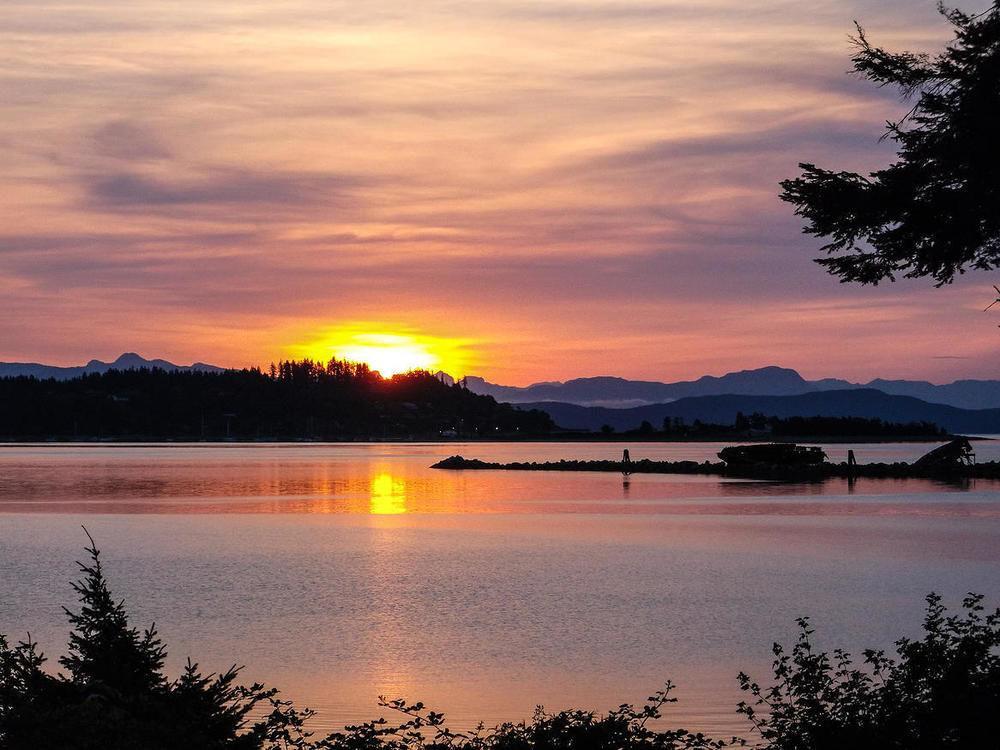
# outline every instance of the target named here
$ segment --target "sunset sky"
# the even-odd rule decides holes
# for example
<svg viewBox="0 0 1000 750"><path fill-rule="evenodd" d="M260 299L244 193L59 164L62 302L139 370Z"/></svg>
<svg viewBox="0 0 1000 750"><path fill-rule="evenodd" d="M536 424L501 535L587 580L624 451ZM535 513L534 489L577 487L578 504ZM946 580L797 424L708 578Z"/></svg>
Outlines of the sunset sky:
<svg viewBox="0 0 1000 750"><path fill-rule="evenodd" d="M0 360L74 364L131 351L176 361L241 366L289 356L317 356L386 335L432 352L444 369L511 384L602 374L669 380L772 364L794 367L808 377L995 377L1000 360L1000 316L982 313L1000 279L976 272L941 290L924 280L865 288L841 285L811 262L819 247L778 197L778 180L795 175L797 161L862 171L886 165L893 145L878 142L882 123L907 108L895 96L848 75L852 19L862 20L874 41L891 47L934 50L951 37L932 0L751 0L665 1L381 0L180 0L5 0L0 6L0 272Z"/></svg>

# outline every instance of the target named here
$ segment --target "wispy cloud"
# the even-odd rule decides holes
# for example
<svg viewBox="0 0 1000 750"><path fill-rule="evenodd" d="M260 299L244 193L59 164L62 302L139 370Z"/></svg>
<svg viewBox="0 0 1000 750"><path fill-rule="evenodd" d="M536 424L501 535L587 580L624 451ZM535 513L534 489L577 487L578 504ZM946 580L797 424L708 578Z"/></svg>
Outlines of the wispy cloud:
<svg viewBox="0 0 1000 750"><path fill-rule="evenodd" d="M136 122L125 119L116 119L105 123L96 128L92 136L95 150L98 154L127 161L163 160L171 157L171 151L156 133Z"/></svg>
<svg viewBox="0 0 1000 750"><path fill-rule="evenodd" d="M231 169L216 169L196 178L164 179L131 172L87 175L82 179L89 207L102 210L131 210L166 211L186 207L240 207L241 212L258 211L263 207L277 208L287 206L302 208L322 204L331 211L360 180L341 176L281 173Z"/></svg>

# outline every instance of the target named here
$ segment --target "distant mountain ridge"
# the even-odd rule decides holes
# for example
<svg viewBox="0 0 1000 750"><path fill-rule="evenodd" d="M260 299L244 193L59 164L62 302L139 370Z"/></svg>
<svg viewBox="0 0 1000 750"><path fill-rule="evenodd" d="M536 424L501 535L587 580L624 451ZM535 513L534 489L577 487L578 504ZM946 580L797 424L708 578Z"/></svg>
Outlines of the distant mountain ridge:
<svg viewBox="0 0 1000 750"><path fill-rule="evenodd" d="M966 409L1000 408L1000 380L960 380L941 385L923 381L876 379L866 383L854 383L844 379L828 378L812 381L806 380L794 369L770 366L757 369L733 372L720 376L705 376L692 381L666 382L630 380L614 377L588 377L553 383L539 383L524 387L506 386L491 383L479 377L470 376L465 379L469 388L477 393L492 395L498 400L518 404L550 401L580 405L625 408L664 403L690 397L728 395L789 396L823 391L873 389L892 395L909 396L930 402Z"/></svg>
<svg viewBox="0 0 1000 750"><path fill-rule="evenodd" d="M689 425L697 419L705 423L728 425L733 424L738 413L749 415L756 412L775 417L852 417L875 418L894 423L931 422L953 433L980 434L1000 434L1000 408L969 410L942 404L930 403L911 396L890 395L874 389L843 389L812 392L790 396L727 395L688 397L672 402L620 409L551 402L519 404L517 408L542 410L549 414L558 426L568 429L599 430L604 424L621 431L638 428L644 419L659 429L666 417L679 418Z"/></svg>
<svg viewBox="0 0 1000 750"><path fill-rule="evenodd" d="M178 365L162 359L146 359L133 352L126 352L110 363L92 358L86 365L62 367L37 363L0 363L0 377L32 376L41 379L49 379L66 380L92 373L102 373L111 370L130 370L146 368L150 369L154 368L173 371L223 372L225 368L199 362L188 366Z"/></svg>
<svg viewBox="0 0 1000 750"><path fill-rule="evenodd" d="M756 396L791 396L830 391L874 389L890 395L909 396L930 403L971 410L1000 408L1000 380L965 379L939 385L924 381L876 379L863 384L837 378L806 380L794 369L775 366L732 372L719 376L706 375L695 380L672 382L645 381L606 376L578 378L563 382L542 382L523 387L494 384L474 375L463 379L470 390L478 394L491 395L498 401L519 404L550 402L582 406L621 409L664 404L686 398L729 395ZM162 359L147 359L133 352L127 352L110 362L93 359L85 365L64 367L37 363L0 363L0 377L34 376L40 379L52 378L63 380L114 369L122 370L152 368L176 371L221 372L224 368L200 362L182 366ZM453 379L443 371L434 375L443 382L452 383Z"/></svg>

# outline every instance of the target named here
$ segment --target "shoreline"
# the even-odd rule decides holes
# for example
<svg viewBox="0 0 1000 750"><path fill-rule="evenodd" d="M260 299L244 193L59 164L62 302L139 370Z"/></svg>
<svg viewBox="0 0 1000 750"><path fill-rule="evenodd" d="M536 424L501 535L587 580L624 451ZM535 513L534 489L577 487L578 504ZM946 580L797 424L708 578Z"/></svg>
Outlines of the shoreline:
<svg viewBox="0 0 1000 750"><path fill-rule="evenodd" d="M717 476L727 478L772 480L777 481L820 481L832 478L845 478L849 480L863 478L964 480L969 479L1000 479L1000 462L992 461L966 466L919 466L905 462L852 464L847 463L791 464L760 463L744 464L728 464L723 461L656 461L644 459L629 462L593 460L566 460L542 462L488 462L455 455L434 464L429 468L449 471L484 470L519 471L560 471L635 474L673 474Z"/></svg>
<svg viewBox="0 0 1000 750"><path fill-rule="evenodd" d="M995 437L968 435L920 436L816 436L745 437L728 435L689 437L665 437L621 434L596 435L560 435L521 437L504 436L428 437L301 438L268 437L264 438L192 438L186 437L168 438L144 436L52 438L12 438L0 439L0 447L29 446L33 447L71 445L182 445L186 446L209 445L263 445L272 444L295 445L406 444L521 443L630 443L645 444L668 443L717 443L758 444L786 443L839 445L844 444L943 443L962 437L971 441L994 441Z"/></svg>

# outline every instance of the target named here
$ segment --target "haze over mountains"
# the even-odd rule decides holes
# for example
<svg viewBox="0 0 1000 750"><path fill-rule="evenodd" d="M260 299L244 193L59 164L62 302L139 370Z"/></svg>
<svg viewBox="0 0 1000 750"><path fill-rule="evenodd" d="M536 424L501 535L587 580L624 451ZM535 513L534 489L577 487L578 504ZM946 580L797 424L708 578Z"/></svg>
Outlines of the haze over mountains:
<svg viewBox="0 0 1000 750"><path fill-rule="evenodd" d="M506 386L491 383L479 377L470 376L466 379L468 387L475 392L494 396L499 401L521 404L552 402L619 409L672 402L683 398L727 395L792 396L823 391L840 390L874 389L890 395L909 396L933 403L968 409L1000 408L1000 380L961 380L941 385L923 381L876 379L866 383L853 383L844 379L829 378L809 382L793 369L771 366L762 368L729 373L722 376L704 376L696 380L673 382L639 381L613 377L589 377L560 382L539 383L524 387Z"/></svg>
<svg viewBox="0 0 1000 750"><path fill-rule="evenodd" d="M665 418L678 419L689 425L696 420L709 424L732 425L738 413L746 415L760 413L770 417L858 417L896 423L930 422L953 433L978 434L1000 434L1000 408L970 410L929 402L909 396L891 395L872 389L840 389L785 396L727 395L688 397L671 402L623 409L586 406L555 402L542 402L518 405L525 409L535 408L546 412L560 428L596 431L607 425L618 431L637 429L644 420L660 430Z"/></svg>

